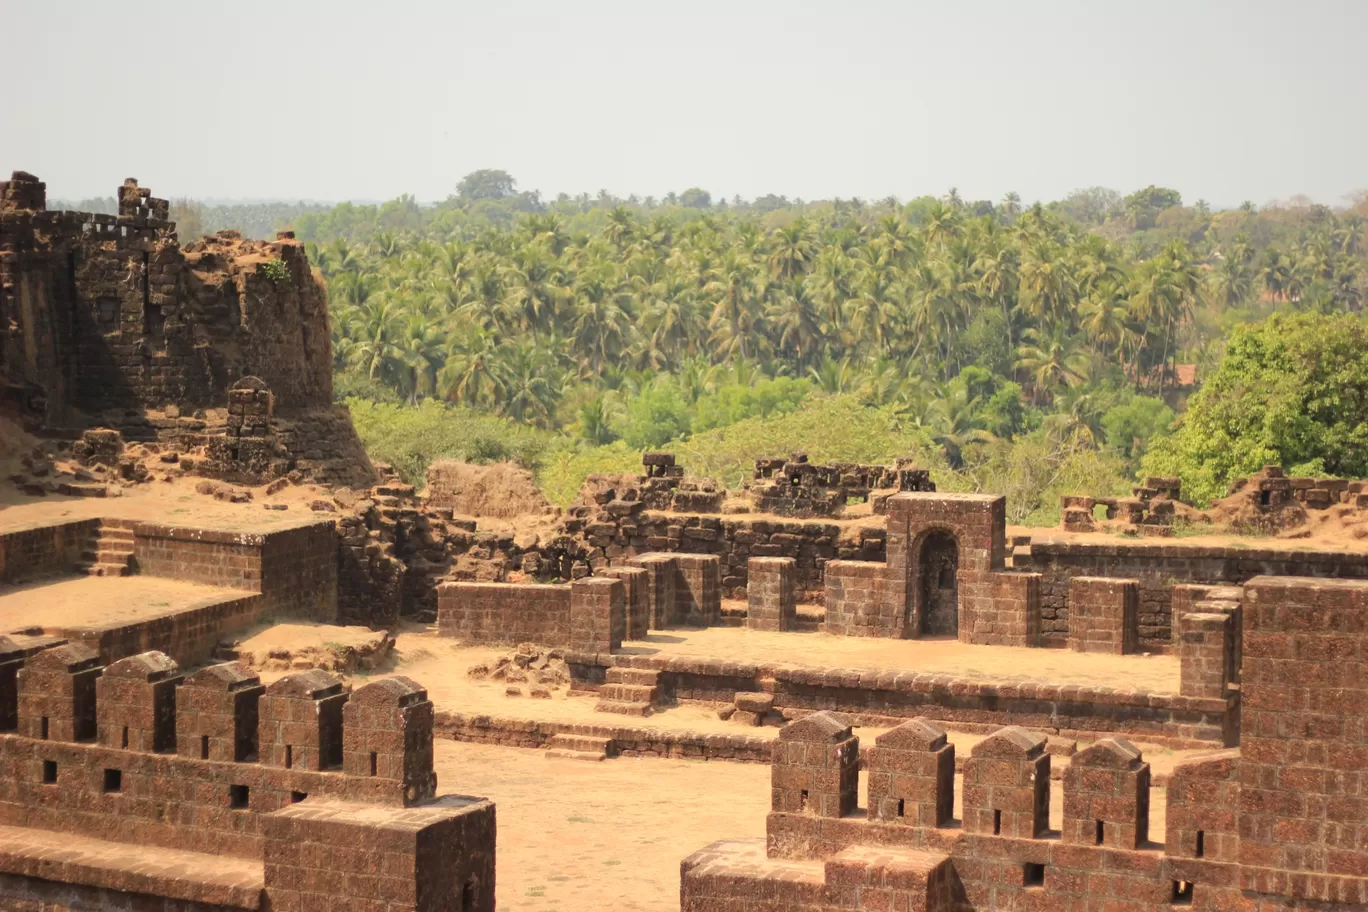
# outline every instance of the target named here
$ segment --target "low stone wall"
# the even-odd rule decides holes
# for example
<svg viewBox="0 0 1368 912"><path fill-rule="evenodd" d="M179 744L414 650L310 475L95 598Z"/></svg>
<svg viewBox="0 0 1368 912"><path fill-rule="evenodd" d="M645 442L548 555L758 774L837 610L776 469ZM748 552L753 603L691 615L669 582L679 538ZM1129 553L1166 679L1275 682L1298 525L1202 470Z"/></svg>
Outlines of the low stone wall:
<svg viewBox="0 0 1368 912"><path fill-rule="evenodd" d="M52 575L71 573L98 531L100 522L97 518L55 523L48 522L32 523L9 528L0 533L0 583L13 584Z"/></svg>
<svg viewBox="0 0 1368 912"><path fill-rule="evenodd" d="M452 582L439 585L438 634L479 643L513 643L526 642L608 654L620 648L627 631L627 596L624 581L606 577L588 577L567 585L550 585Z"/></svg>
<svg viewBox="0 0 1368 912"><path fill-rule="evenodd" d="M1291 548L1214 546L1197 543L1083 542L1039 538L1014 555L1014 568L1041 573L1041 645L1065 646L1069 630L1069 583L1074 576L1135 578L1140 584L1139 624L1141 649L1165 649L1172 641L1172 589L1179 584L1231 585L1244 583L1258 575L1368 579L1368 554L1296 550Z"/></svg>
<svg viewBox="0 0 1368 912"><path fill-rule="evenodd" d="M754 736L721 734L678 730L564 723L444 712L436 714L435 736L456 741L535 749L544 748L556 734L573 734L610 739L609 753L625 757L719 760L742 762L770 763L773 740Z"/></svg>
<svg viewBox="0 0 1368 912"><path fill-rule="evenodd" d="M189 666L210 661L217 646L224 638L249 627L264 616L265 599L262 595L246 594L239 598L206 600L200 604L180 608L157 617L143 618L131 623L89 627L63 627L60 622L44 626L47 634L78 643L97 653L103 662L113 662L126 657L153 650L165 653L179 663Z"/></svg>
<svg viewBox="0 0 1368 912"><path fill-rule="evenodd" d="M920 715L963 729L989 731L1005 725L1019 725L1043 732L1073 736L1124 735L1177 748L1211 747L1233 744L1238 732L1238 699L1193 697L1099 686L1063 685L1025 681L986 682L933 674L742 663L721 660L570 653L567 658L575 689L593 691L603 682L608 666L657 670L662 701L731 703L739 691L773 693L775 710L787 715L831 709L852 716L860 725L892 725Z"/></svg>

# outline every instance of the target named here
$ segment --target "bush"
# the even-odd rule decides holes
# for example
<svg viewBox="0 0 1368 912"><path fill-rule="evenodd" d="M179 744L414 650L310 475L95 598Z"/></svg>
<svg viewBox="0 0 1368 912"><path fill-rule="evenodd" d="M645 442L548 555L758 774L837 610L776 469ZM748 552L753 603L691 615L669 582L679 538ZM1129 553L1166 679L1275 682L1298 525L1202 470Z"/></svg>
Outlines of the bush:
<svg viewBox="0 0 1368 912"><path fill-rule="evenodd" d="M659 384L647 388L627 403L623 420L614 429L628 446L639 450L657 447L688 432L690 421L687 407L676 388L670 384Z"/></svg>
<svg viewBox="0 0 1368 912"><path fill-rule="evenodd" d="M425 482L426 467L435 460L445 458L478 463L513 460L535 471L548 447L549 437L546 433L514 422L465 409L450 407L437 400L426 400L414 407L372 402L352 397L346 403L359 436L372 460L391 463L405 481L421 487Z"/></svg>
<svg viewBox="0 0 1368 912"><path fill-rule="evenodd" d="M761 380L753 385L732 384L700 397L695 405L695 413L691 426L694 433L731 425L748 418L769 416L790 413L797 409L814 387L809 381L785 377Z"/></svg>
<svg viewBox="0 0 1368 912"><path fill-rule="evenodd" d="M1232 479L1255 472L1266 463L1294 467L1321 465L1323 471L1343 478L1368 476L1368 319L1353 315L1278 314L1260 324L1234 329L1221 364L1190 403L1174 434L1154 441L1142 464L1145 474L1180 476L1186 496L1202 506L1225 494Z"/></svg>

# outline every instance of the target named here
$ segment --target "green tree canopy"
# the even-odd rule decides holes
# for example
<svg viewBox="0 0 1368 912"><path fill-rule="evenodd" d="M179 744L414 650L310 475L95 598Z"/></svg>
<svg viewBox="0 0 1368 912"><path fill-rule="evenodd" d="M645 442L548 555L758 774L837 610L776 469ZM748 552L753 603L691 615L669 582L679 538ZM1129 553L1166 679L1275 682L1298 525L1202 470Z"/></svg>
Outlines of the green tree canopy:
<svg viewBox="0 0 1368 912"><path fill-rule="evenodd" d="M1175 434L1155 441L1142 464L1147 474L1180 475L1186 493L1200 503L1224 495L1231 480L1275 463L1296 471L1315 471L1343 477L1368 476L1368 320L1363 315L1277 314L1262 323L1233 329L1221 366L1194 397Z"/></svg>

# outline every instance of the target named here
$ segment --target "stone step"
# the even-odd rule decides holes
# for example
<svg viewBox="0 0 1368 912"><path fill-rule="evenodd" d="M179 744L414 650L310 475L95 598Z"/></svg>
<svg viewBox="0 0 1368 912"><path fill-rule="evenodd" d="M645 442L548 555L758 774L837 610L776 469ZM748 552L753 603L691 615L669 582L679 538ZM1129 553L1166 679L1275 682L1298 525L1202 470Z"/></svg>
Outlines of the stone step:
<svg viewBox="0 0 1368 912"><path fill-rule="evenodd" d="M130 529L102 527L97 535L97 540L104 542L126 543L131 546L135 541L135 537L134 532Z"/></svg>
<svg viewBox="0 0 1368 912"><path fill-rule="evenodd" d="M654 703L659 689L653 686L630 684L605 684L600 687L599 694L601 700L634 703Z"/></svg>
<svg viewBox="0 0 1368 912"><path fill-rule="evenodd" d="M607 758L612 739L601 737L561 733L553 736L548 743L547 756L578 760L601 761Z"/></svg>
<svg viewBox="0 0 1368 912"><path fill-rule="evenodd" d="M655 709L650 702L623 702L612 700L600 700L595 707L595 711L642 717L651 716Z"/></svg>
<svg viewBox="0 0 1368 912"><path fill-rule="evenodd" d="M607 669L606 680L607 684L628 684L655 687L659 680L659 672L655 670L613 666Z"/></svg>

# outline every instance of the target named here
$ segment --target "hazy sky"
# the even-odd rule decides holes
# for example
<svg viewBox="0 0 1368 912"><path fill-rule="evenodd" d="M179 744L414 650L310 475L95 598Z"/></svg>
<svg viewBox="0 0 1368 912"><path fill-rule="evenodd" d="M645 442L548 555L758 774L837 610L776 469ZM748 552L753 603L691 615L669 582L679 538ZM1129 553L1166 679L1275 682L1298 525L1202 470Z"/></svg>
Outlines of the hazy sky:
<svg viewBox="0 0 1368 912"><path fill-rule="evenodd" d="M957 187L965 198L998 198L1012 189L1031 202L1099 183L1125 192L1155 182L1223 207L1303 193L1332 205L1368 181L1368 0L1077 0L895 0L875 2L593 0L390 2L0 0L0 32L9 32L0 61L0 170L29 169L47 181L52 197L107 196L130 174L161 196L309 199L445 198L463 174L484 166L507 169L525 190L657 195L698 185L720 196L913 197Z"/></svg>

